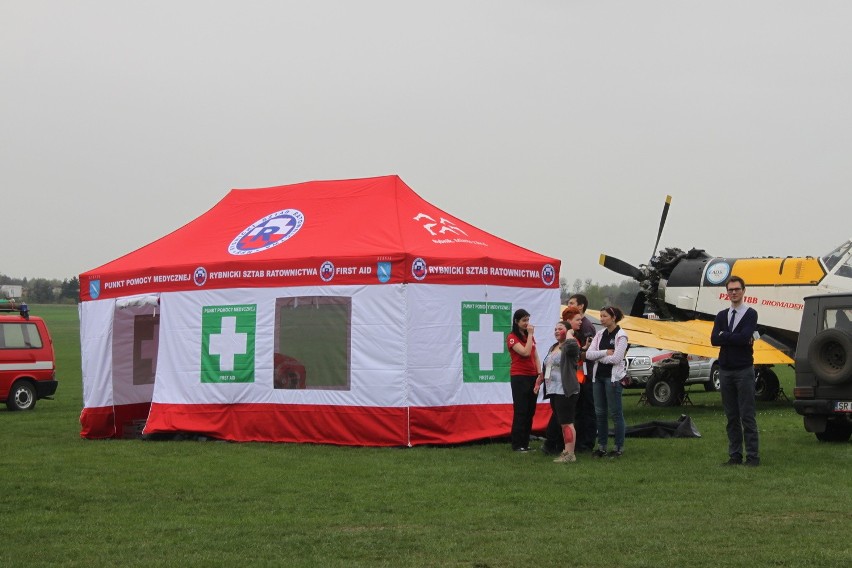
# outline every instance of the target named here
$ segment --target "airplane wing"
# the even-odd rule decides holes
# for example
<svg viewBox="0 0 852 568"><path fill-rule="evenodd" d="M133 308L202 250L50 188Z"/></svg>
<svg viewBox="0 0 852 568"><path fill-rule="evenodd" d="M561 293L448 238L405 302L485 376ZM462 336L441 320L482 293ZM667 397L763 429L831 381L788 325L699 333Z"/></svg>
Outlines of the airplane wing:
<svg viewBox="0 0 852 568"><path fill-rule="evenodd" d="M713 325L711 321L693 320L680 322L653 320L637 317L625 316L619 324L627 333L630 343L661 349L669 349L699 356L718 358L719 348L709 344ZM754 364L793 364L794 362L790 357L760 338L754 345ZM599 310L587 310L586 314L599 320Z"/></svg>

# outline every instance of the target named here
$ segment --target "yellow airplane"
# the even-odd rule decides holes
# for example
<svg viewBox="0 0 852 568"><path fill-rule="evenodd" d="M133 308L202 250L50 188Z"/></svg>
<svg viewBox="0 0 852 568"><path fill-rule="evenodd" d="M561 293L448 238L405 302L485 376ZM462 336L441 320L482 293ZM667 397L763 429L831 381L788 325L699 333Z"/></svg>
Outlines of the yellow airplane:
<svg viewBox="0 0 852 568"><path fill-rule="evenodd" d="M747 282L744 302L758 310L760 339L755 342L756 380L760 391L767 395L762 400L771 400L779 391L779 382L770 365L793 363L804 307L804 298L811 295L852 291L852 238L824 256L814 257L754 258L713 257L700 249L683 250L676 248L657 249L671 202L671 197L667 195L654 248L655 254L648 263L635 266L611 256L600 255L600 265L638 281L641 288L628 317L620 324L628 333L631 343L708 357L718 357L718 349L709 343L713 320L718 312L731 306L725 287L728 278L735 274ZM645 319L649 313L660 319Z"/></svg>
<svg viewBox="0 0 852 568"><path fill-rule="evenodd" d="M760 355L766 364L777 358L777 363L792 363L806 296L852 290L852 238L822 257L748 258L715 257L698 248L686 252L676 248L666 248L657 252L647 265L634 266L611 256L601 255L599 264L620 274L636 279L640 284L641 290L631 310L630 316L641 316L648 312L656 313L664 325L648 331L650 335L684 339L686 333L682 327L671 327L671 321L708 320L709 325L689 324L696 334L687 336L699 346L681 350L696 355L700 345L713 349L709 342L712 321L718 312L730 306L725 287L727 279L734 274L746 281L745 303L757 309L759 314L758 330L764 343L781 351L787 358L769 354L768 350ZM654 249L658 246L671 201L671 196L667 196Z"/></svg>

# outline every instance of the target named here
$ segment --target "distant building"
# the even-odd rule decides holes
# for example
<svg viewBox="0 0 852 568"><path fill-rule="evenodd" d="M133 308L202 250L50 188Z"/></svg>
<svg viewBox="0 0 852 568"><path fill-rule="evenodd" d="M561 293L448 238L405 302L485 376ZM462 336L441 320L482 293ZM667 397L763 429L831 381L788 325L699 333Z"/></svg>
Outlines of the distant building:
<svg viewBox="0 0 852 568"><path fill-rule="evenodd" d="M23 290L23 287L20 285L0 285L0 297L7 298L21 298Z"/></svg>

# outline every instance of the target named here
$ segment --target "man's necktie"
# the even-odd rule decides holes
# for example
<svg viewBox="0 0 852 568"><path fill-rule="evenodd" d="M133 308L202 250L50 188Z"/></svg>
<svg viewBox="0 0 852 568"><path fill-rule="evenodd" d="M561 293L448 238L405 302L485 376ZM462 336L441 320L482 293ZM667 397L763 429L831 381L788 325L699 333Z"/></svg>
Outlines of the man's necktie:
<svg viewBox="0 0 852 568"><path fill-rule="evenodd" d="M731 316L729 326L729 331L733 331L736 315L736 311L732 309L731 312Z"/></svg>

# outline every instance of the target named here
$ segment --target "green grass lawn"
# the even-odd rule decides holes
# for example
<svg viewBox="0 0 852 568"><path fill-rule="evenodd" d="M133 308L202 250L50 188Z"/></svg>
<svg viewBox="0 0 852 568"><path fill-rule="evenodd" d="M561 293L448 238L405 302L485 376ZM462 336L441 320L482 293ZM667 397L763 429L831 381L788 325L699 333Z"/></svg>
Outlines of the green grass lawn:
<svg viewBox="0 0 852 568"><path fill-rule="evenodd" d="M702 439L628 439L623 459L594 461L584 453L575 464L557 465L539 451L521 455L510 452L506 443L402 449L337 447L315 445L205 442L93 441L79 439L79 418L82 402L77 312L74 306L32 306L32 313L47 318L56 346L60 384L55 400L40 400L34 412L0 412L0 566L246 566L461 566L474 567L541 566L715 567L724 566L848 566L852 559L848 533L852 517L852 444L824 444L805 432L789 401L758 403L762 466L758 468L723 468L718 465L728 457L720 397L697 386L690 389L693 406L663 409L637 405L640 391L627 391L624 401L628 424L692 416ZM776 368L785 392L791 396L793 375L789 368Z"/></svg>

